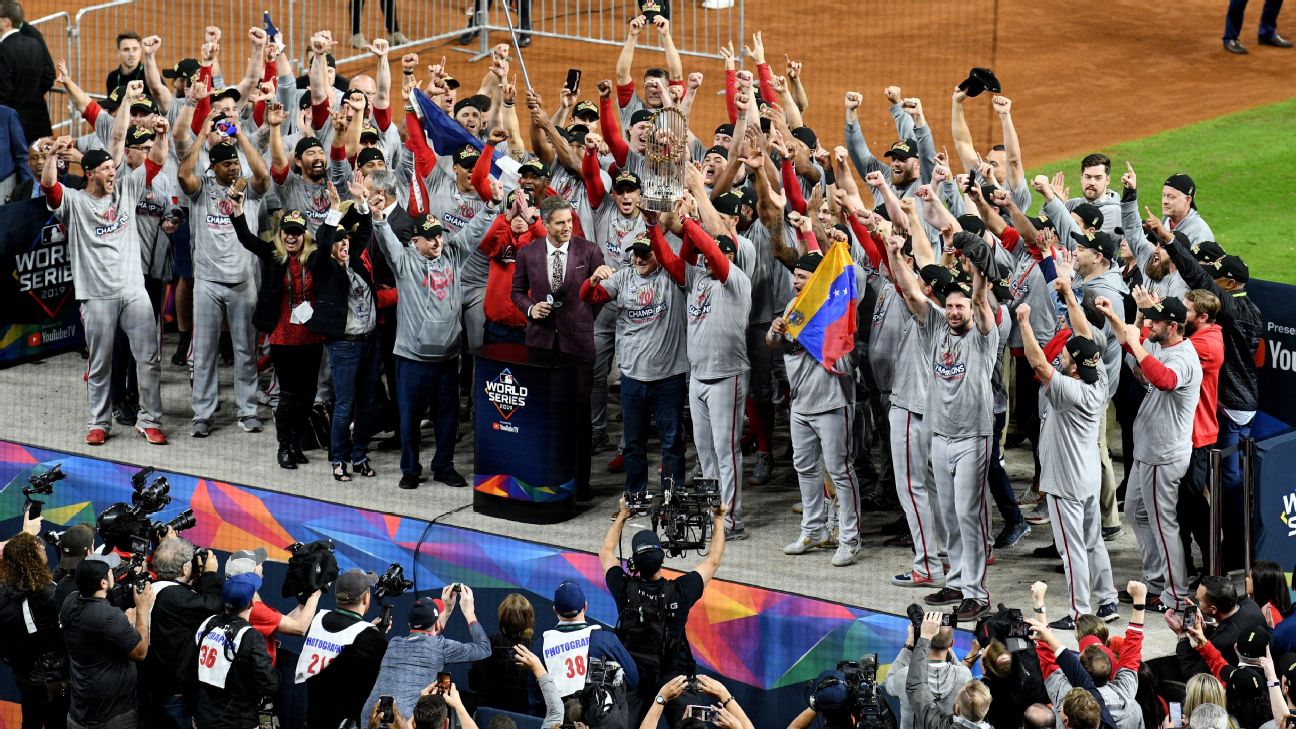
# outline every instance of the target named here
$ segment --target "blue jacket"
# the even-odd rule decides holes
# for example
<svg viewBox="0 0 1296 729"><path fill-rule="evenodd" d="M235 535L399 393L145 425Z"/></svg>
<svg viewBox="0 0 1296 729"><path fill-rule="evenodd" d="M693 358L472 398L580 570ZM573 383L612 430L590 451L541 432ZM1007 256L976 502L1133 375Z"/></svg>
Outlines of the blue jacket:
<svg viewBox="0 0 1296 729"><path fill-rule="evenodd" d="M28 166L28 144L22 129L17 113L8 106L0 105L0 151L0 177L1 181L17 173L16 185L20 186L34 178Z"/></svg>

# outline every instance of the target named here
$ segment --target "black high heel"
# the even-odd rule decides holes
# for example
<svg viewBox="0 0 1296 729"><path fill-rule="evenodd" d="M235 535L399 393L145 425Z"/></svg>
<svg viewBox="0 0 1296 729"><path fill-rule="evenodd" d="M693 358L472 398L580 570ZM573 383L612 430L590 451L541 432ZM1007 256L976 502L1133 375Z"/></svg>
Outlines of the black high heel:
<svg viewBox="0 0 1296 729"><path fill-rule="evenodd" d="M341 462L332 463L332 472L334 480L341 482L348 482L352 480L347 473L346 464Z"/></svg>
<svg viewBox="0 0 1296 729"><path fill-rule="evenodd" d="M361 462L352 464L355 473L368 478L376 477L377 473L372 467L369 461L367 459Z"/></svg>

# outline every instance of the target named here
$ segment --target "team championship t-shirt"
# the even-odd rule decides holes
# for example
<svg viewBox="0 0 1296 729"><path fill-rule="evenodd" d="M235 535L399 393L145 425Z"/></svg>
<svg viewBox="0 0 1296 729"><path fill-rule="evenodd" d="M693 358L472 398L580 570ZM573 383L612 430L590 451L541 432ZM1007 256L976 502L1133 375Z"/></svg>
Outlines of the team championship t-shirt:
<svg viewBox="0 0 1296 729"><path fill-rule="evenodd" d="M993 392L990 373L996 364L999 333L995 327L983 336L973 320L965 334L956 334L950 329L944 308L929 304L925 317L919 319L919 329L926 345L928 368L930 375L926 417L932 433L951 438L989 436L993 431Z"/></svg>
<svg viewBox="0 0 1296 729"><path fill-rule="evenodd" d="M600 283L617 307L617 358L622 374L640 382L651 382L686 373L689 369L686 350L685 289L674 282L662 267L645 277L639 275L633 267L626 267Z"/></svg>

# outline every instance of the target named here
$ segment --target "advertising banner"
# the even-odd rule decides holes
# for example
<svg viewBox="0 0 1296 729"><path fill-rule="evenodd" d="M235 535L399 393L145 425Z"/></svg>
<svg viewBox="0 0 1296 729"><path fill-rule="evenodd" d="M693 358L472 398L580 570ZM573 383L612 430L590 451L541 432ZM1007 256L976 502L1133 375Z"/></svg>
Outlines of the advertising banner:
<svg viewBox="0 0 1296 729"><path fill-rule="evenodd" d="M43 198L11 203L0 207L0 353L0 368L83 346L83 331L78 307L74 297L69 250L64 227L47 209Z"/></svg>

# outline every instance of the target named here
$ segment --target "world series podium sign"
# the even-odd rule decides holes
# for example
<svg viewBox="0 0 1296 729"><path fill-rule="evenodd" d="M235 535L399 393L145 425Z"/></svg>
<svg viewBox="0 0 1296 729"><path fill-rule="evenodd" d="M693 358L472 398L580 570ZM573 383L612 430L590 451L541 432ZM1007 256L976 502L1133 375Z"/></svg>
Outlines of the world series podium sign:
<svg viewBox="0 0 1296 729"><path fill-rule="evenodd" d="M570 356L509 344L494 344L475 349L474 396L475 459L474 476L474 511L530 523L553 523L571 516L576 493L575 450L572 437L574 430L569 420L573 415L572 394L575 390L576 360Z"/></svg>

